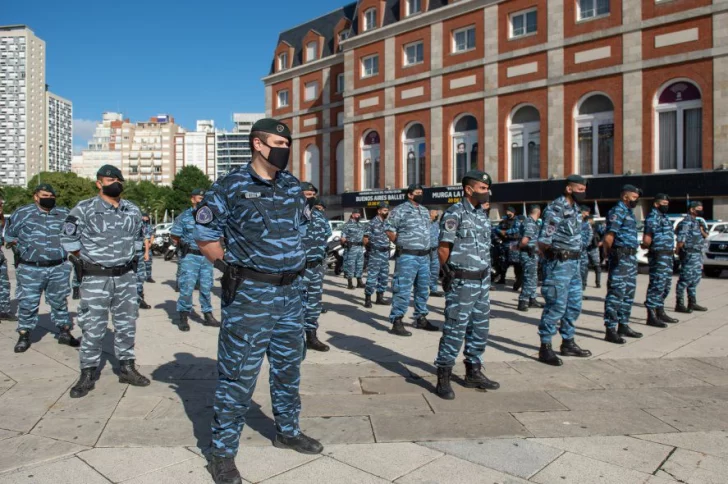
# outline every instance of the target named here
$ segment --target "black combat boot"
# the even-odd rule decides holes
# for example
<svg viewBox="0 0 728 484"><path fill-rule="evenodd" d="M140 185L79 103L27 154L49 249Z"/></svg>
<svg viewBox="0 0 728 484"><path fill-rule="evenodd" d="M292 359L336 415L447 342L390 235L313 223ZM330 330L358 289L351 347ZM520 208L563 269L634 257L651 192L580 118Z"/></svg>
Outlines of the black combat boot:
<svg viewBox="0 0 728 484"><path fill-rule="evenodd" d="M688 306L685 306L684 301L685 300L678 299L676 302L675 312L682 313L692 313L693 309Z"/></svg>
<svg viewBox="0 0 728 484"><path fill-rule="evenodd" d="M494 283L495 284L505 284L506 282L506 277L505 273L501 274L500 274L498 278Z"/></svg>
<svg viewBox="0 0 728 484"><path fill-rule="evenodd" d="M640 338L644 335L631 329L631 327L627 324L621 324L621 322L618 326L618 335L625 336L631 338Z"/></svg>
<svg viewBox="0 0 728 484"><path fill-rule="evenodd" d="M605 341L617 344L625 344L626 340L620 336L616 328L607 328L605 334Z"/></svg>
<svg viewBox="0 0 728 484"><path fill-rule="evenodd" d="M647 308L647 320L646 325L661 328L666 328L667 324L660 319L657 314L655 309Z"/></svg>
<svg viewBox="0 0 728 484"><path fill-rule="evenodd" d="M372 304L371 295L369 295L365 294L365 298L364 305L365 308L372 308Z"/></svg>
<svg viewBox="0 0 728 484"><path fill-rule="evenodd" d="M348 278L348 284L347 288L350 289L350 290L355 288L353 284L353 280L352 278Z"/></svg>
<svg viewBox="0 0 728 484"><path fill-rule="evenodd" d="M146 281L148 283L156 283L156 282L153 278L149 277Z"/></svg>
<svg viewBox="0 0 728 484"><path fill-rule="evenodd" d="M453 400L455 396L451 386L450 381L452 373L452 368L438 367L437 370L437 379L436 394L440 397L446 400Z"/></svg>
<svg viewBox="0 0 728 484"><path fill-rule="evenodd" d="M2 321L17 322L18 320L17 316L9 312L4 312L0 313L0 321Z"/></svg>
<svg viewBox="0 0 728 484"><path fill-rule="evenodd" d="M388 331L392 334L399 336L411 336L412 333L406 330L402 321L402 317L397 317L393 322L392 330Z"/></svg>
<svg viewBox="0 0 728 484"><path fill-rule="evenodd" d="M564 356L585 357L589 357L593 354L588 350L582 349L575 343L574 339L563 339L560 348L561 355Z"/></svg>
<svg viewBox="0 0 728 484"><path fill-rule="evenodd" d="M70 328L67 326L63 326L60 330L58 338L58 344L62 344L67 345L71 347L79 347L81 343L78 339L74 338L71 334Z"/></svg>
<svg viewBox="0 0 728 484"><path fill-rule="evenodd" d="M142 293L139 297L139 308L142 309L151 309L151 307L145 300L144 294Z"/></svg>
<svg viewBox="0 0 728 484"><path fill-rule="evenodd" d="M708 310L707 308L702 306L698 305L695 298L690 298L689 296L688 301L688 308L691 310L700 312L704 312ZM0 319L4 319L2 318L0 317Z"/></svg>
<svg viewBox="0 0 728 484"><path fill-rule="evenodd" d="M215 484L242 484L242 478L236 466L234 458L217 457L217 456L212 455L207 467L212 477Z"/></svg>
<svg viewBox="0 0 728 484"><path fill-rule="evenodd" d="M75 300L79 300L80 298L80 288L78 287L74 287L72 291L72 299Z"/></svg>
<svg viewBox="0 0 728 484"><path fill-rule="evenodd" d="M308 454L312 455L319 454L323 451L323 445L316 440L300 432L296 437L287 437L277 434L276 439L274 442L274 446L278 448L295 450L296 451L303 454Z"/></svg>
<svg viewBox="0 0 728 484"><path fill-rule="evenodd" d="M94 389L97 367L91 367L81 369L81 375L77 383L70 389L70 398L80 398L86 396L88 392Z"/></svg>
<svg viewBox="0 0 728 484"><path fill-rule="evenodd" d="M178 293L180 292L179 284L177 281L174 286L174 291Z"/></svg>
<svg viewBox="0 0 728 484"><path fill-rule="evenodd" d="M203 324L204 326L213 327L219 327L221 326L220 322L216 320L211 311L206 313L204 313L203 317L204 319Z"/></svg>
<svg viewBox="0 0 728 484"><path fill-rule="evenodd" d="M476 388L488 390L497 390L500 386L500 384L487 378L482 371L482 365L479 363L472 363L465 361L466 373L465 379L463 385L468 388Z"/></svg>
<svg viewBox="0 0 728 484"><path fill-rule="evenodd" d="M679 320L671 317L667 315L663 307L656 309L656 313L659 319L664 322L673 324L679 322Z"/></svg>
<svg viewBox="0 0 728 484"><path fill-rule="evenodd" d="M418 329L422 329L428 331L439 331L438 327L430 323L424 315L417 317L413 326Z"/></svg>
<svg viewBox="0 0 728 484"><path fill-rule="evenodd" d="M150 384L150 380L138 372L135 366L135 360L132 359L120 361L119 374L119 383L127 383L133 386L147 386Z"/></svg>
<svg viewBox="0 0 728 484"><path fill-rule="evenodd" d="M601 277L601 271L600 269L596 269L595 272L596 276L596 280L595 287L597 288L601 288L601 281L600 283Z"/></svg>
<svg viewBox="0 0 728 484"><path fill-rule="evenodd" d="M188 322L188 317L189 313L187 312L180 312L179 314L179 318L178 327L180 331L186 332L190 331L190 326Z"/></svg>
<svg viewBox="0 0 728 484"><path fill-rule="evenodd" d="M30 331L20 331L19 334L19 338L14 348L14 353L21 353L26 351L30 348L31 344L30 339Z"/></svg>
<svg viewBox="0 0 728 484"><path fill-rule="evenodd" d="M375 300L374 304L379 305L389 305L389 302L384 299L384 294L380 292L378 292L376 296L376 300Z"/></svg>
<svg viewBox="0 0 728 484"><path fill-rule="evenodd" d="M527 301L519 299L517 309L518 311L527 312L528 312L529 308L529 304Z"/></svg>
<svg viewBox="0 0 728 484"><path fill-rule="evenodd" d="M543 308L544 306L543 304L539 302L536 298L531 298L529 301L529 308Z"/></svg>
<svg viewBox="0 0 728 484"><path fill-rule="evenodd" d="M322 342L317 338L317 330L306 330L306 344L307 348L315 351L326 352L330 350L330 347Z"/></svg>
<svg viewBox="0 0 728 484"><path fill-rule="evenodd" d="M433 297L444 297L445 295L445 293L441 291L437 290L435 290L430 292L430 296Z"/></svg>
<svg viewBox="0 0 728 484"><path fill-rule="evenodd" d="M365 284L362 278L357 278L357 284L356 288L365 288Z"/></svg>
<svg viewBox="0 0 728 484"><path fill-rule="evenodd" d="M542 343L539 350L539 355L538 359L542 362L554 366L562 366L563 362L556 354L553 350L551 343Z"/></svg>

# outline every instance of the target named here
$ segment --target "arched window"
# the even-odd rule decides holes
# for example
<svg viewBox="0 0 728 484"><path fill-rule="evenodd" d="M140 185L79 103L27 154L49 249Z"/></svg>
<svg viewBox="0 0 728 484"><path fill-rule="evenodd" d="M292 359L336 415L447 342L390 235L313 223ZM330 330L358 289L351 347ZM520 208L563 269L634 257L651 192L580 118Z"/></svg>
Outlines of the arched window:
<svg viewBox="0 0 728 484"><path fill-rule="evenodd" d="M309 145L306 149L304 155L304 161L303 180L311 182L318 187L319 185L319 173L320 161L319 150L316 145Z"/></svg>
<svg viewBox="0 0 728 484"><path fill-rule="evenodd" d="M340 140L336 147L336 156L337 178L337 193L339 194L344 193L345 189L345 156L344 157L345 144L343 140Z"/></svg>
<svg viewBox="0 0 728 484"><path fill-rule="evenodd" d="M369 131L364 134L362 139L361 156L363 172L363 188L366 190L376 189L380 188L379 183L380 157L380 138L378 132L374 131Z"/></svg>
<svg viewBox="0 0 728 484"><path fill-rule="evenodd" d="M671 170L700 169L702 165L702 97L699 88L694 84L688 81L678 81L670 84L660 91L656 99L655 112L656 129L655 136L655 152L657 159L657 166L659 170Z"/></svg>
<svg viewBox="0 0 728 484"><path fill-rule="evenodd" d="M459 183L464 175L467 171L477 169L478 157L478 122L474 116L467 114L457 119L453 124L452 141L453 157L453 183Z"/></svg>
<svg viewBox="0 0 728 484"><path fill-rule="evenodd" d="M583 175L591 175L610 174L614 172L614 105L608 97L602 94L591 94L584 98L577 106L577 110L575 116L576 142L576 158L579 164L579 172Z"/></svg>
<svg viewBox="0 0 728 484"><path fill-rule="evenodd" d="M541 143L540 122L540 115L536 107L525 105L516 109L510 118L509 134L510 180L536 179L540 178L540 147Z"/></svg>
<svg viewBox="0 0 728 484"><path fill-rule="evenodd" d="M405 129L403 144L403 165L406 185L415 184L424 184L425 180L426 150L426 136L424 127L419 123L414 123Z"/></svg>

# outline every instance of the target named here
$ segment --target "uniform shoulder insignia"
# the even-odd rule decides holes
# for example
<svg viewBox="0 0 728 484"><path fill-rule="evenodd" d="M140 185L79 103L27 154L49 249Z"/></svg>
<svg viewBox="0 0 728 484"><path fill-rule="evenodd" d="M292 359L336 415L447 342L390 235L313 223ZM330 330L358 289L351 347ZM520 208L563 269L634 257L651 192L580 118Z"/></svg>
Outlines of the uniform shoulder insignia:
<svg viewBox="0 0 728 484"><path fill-rule="evenodd" d="M547 236L551 236L556 232L557 228L555 225L551 224L549 224L544 228Z"/></svg>
<svg viewBox="0 0 728 484"><path fill-rule="evenodd" d="M610 217L610 221L614 222L615 221L618 219L618 215L615 213L613 213Z"/></svg>
<svg viewBox="0 0 728 484"><path fill-rule="evenodd" d="M445 219L444 226L445 230L449 232L454 232L458 227L458 222L456 218L450 218L446 220Z"/></svg>
<svg viewBox="0 0 728 484"><path fill-rule="evenodd" d="M75 235L77 228L77 227L76 223L67 221L64 224L63 230L66 236L71 236Z"/></svg>
<svg viewBox="0 0 728 484"><path fill-rule="evenodd" d="M209 206L203 206L198 209L195 217L195 221L200 224L204 225L208 224L213 220L214 216L212 211Z"/></svg>

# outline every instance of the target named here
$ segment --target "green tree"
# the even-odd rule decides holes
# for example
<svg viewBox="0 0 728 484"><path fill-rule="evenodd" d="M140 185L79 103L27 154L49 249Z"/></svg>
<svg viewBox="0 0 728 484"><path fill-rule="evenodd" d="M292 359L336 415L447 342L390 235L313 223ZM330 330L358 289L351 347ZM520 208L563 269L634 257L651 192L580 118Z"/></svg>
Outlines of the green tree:
<svg viewBox="0 0 728 484"><path fill-rule="evenodd" d="M138 206L142 211L147 213L151 212L153 207L163 198L160 188L149 181L136 182L130 181L125 184L123 196Z"/></svg>
<svg viewBox="0 0 728 484"><path fill-rule="evenodd" d="M187 199L192 191L195 189L203 189L207 190L211 186L211 182L207 176L198 168L194 166L187 166L180 170L176 175L172 183L172 188L176 191L180 192Z"/></svg>
<svg viewBox="0 0 728 484"><path fill-rule="evenodd" d="M39 175L35 175L28 183L28 190L32 197L32 192L39 183L39 177L41 182L51 184L55 190L58 205L73 208L79 201L94 197L98 192L94 182L90 180L80 177L74 173L70 172L65 173L53 172L43 172Z"/></svg>
<svg viewBox="0 0 728 484"><path fill-rule="evenodd" d="M10 214L15 211L19 207L32 202L32 194L28 189L16 186L7 186L0 189L0 193L5 201L4 210L4 214Z"/></svg>

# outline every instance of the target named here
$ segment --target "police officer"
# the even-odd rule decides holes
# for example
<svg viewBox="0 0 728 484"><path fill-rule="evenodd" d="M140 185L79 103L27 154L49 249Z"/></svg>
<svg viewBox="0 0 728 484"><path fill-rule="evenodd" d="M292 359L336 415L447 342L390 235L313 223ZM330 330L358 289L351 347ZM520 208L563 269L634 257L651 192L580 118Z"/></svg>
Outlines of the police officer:
<svg viewBox="0 0 728 484"><path fill-rule="evenodd" d="M408 187L406 202L394 208L387 221L386 231L390 241L396 243L398 254L392 286L393 292L393 303L389 318L393 326L390 333L400 336L411 336L410 332L405 329L402 320L409 306L413 285L415 289L414 306L415 327L429 331L438 331L437 327L431 324L426 317L428 313L427 304L429 294L430 276L430 216L428 210L421 205L423 198L423 190L421 185L412 184Z"/></svg>
<svg viewBox="0 0 728 484"><path fill-rule="evenodd" d="M486 348L489 331L490 299L490 221L481 206L488 198L491 177L483 171L474 170L466 173L462 179L464 198L447 209L442 218L438 253L444 271L443 287L447 290L444 326L435 363L438 379L436 392L441 398L451 400L455 398L450 382L452 371L464 340L466 345L464 351L466 374L464 382L465 387L492 390L498 389L500 385L486 377L482 371L482 356Z"/></svg>
<svg viewBox="0 0 728 484"><path fill-rule="evenodd" d="M330 223L324 213L322 202L317 196L318 190L314 185L308 182L302 182L301 186L303 193L306 198L306 211L308 216L304 218L305 233L302 240L306 256L306 269L304 275L304 281L306 289L306 293L304 316L304 327L306 334L307 349L324 352L329 351L330 347L319 340L317 334L319 324L318 320L322 309L322 300L324 272L324 263L326 255L327 242L332 233Z"/></svg>
<svg viewBox="0 0 728 484"><path fill-rule="evenodd" d="M30 334L37 324L41 293L45 292L47 301L51 308L51 320L59 331L58 342L73 347L80 347L80 342L70 334L73 327L68 311L67 300L70 288L69 284L70 266L66 261L66 254L61 245L60 237L64 221L69 213L68 209L56 206L56 194L51 184L41 184L34 189L34 203L19 208L14 212L6 231L7 244L16 245L20 258L16 274L19 304L18 311L19 318L18 328L19 338L14 350L17 353L25 352L31 345Z"/></svg>
<svg viewBox="0 0 728 484"><path fill-rule="evenodd" d="M170 235L175 244L179 246L182 257L179 263L180 273L178 280L180 289L177 305L177 310L179 319L178 326L179 330L185 332L190 330L188 318L193 306L193 294L196 286L199 285L199 295L200 303L203 314L203 326L219 327L220 323L212 315L211 292L213 281L213 264L203 256L194 238L195 224L195 209L202 200L205 193L203 189L194 189L190 195L190 202L192 206L181 213L176 219L170 231Z"/></svg>
<svg viewBox="0 0 728 484"><path fill-rule="evenodd" d="M144 224L144 218L146 214L142 213L142 224L139 235L139 242L137 245L137 264L136 283L140 309L149 309L152 307L145 301L144 290L144 284L147 280L146 264L145 260L149 255L149 246L146 242L148 232ZM74 284L80 285L77 276L74 279Z"/></svg>
<svg viewBox="0 0 728 484"><path fill-rule="evenodd" d="M601 259L600 255L602 244L601 240L603 235L596 229L594 215L590 214L588 217L588 222L591 228L592 236L587 248L587 262L588 260L587 273L589 267L593 267L595 272L595 288L601 288ZM584 280L584 286L586 283L586 274Z"/></svg>
<svg viewBox="0 0 728 484"><path fill-rule="evenodd" d="M216 483L242 483L234 461L241 433L265 354L270 362L270 390L277 431L274 446L314 455L324 450L320 443L302 433L299 427L301 404L299 393L300 365L304 354L303 299L305 289L302 275L305 269L306 255L302 242L302 234L306 203L298 180L286 170L290 155L291 135L287 125L266 117L254 123L249 137L253 156L248 166L235 169L217 181L207 193L197 212L195 237L205 256L224 272L222 283L222 311L223 319L218 348L218 384L215 394L209 469ZM226 253L219 241L225 237Z"/></svg>
<svg viewBox="0 0 728 484"><path fill-rule="evenodd" d="M623 345L626 341L622 336L634 338L641 338L642 334L631 329L629 325L629 321L636 288L637 266L636 254L638 245L637 226L633 211L641 194L641 190L633 185L623 185L619 202L608 212L606 232L603 243L609 262L608 289L605 301L604 319L606 328L605 341Z"/></svg>
<svg viewBox="0 0 728 484"><path fill-rule="evenodd" d="M157 282L152 277L152 265L153 261L151 247L154 241L156 234L156 228L151 222L149 215L144 212L142 217L144 230L144 248L145 252L144 261L144 273L146 277L146 282L153 283Z"/></svg>
<svg viewBox="0 0 728 484"><path fill-rule="evenodd" d="M371 221L368 226L363 239L365 244L368 248L369 254L369 259L367 271L367 278L365 292L365 300L364 307L371 308L372 304L371 298L376 290L376 297L375 304L387 306L388 302L384 300L384 293L386 289L389 278L389 267L390 241L385 230L387 217L389 216L389 203L385 201L379 203L378 207L377 214Z"/></svg>
<svg viewBox="0 0 728 484"><path fill-rule="evenodd" d="M11 313L10 306L10 295L11 289L8 274L8 262L3 251L0 249L0 321L17 321L17 318ZM7 229L7 222L4 213L4 199L0 198L0 246L5 244L4 234ZM14 266L17 268L17 261ZM17 249L13 251L17 254Z"/></svg>
<svg viewBox="0 0 728 484"><path fill-rule="evenodd" d="M582 289L579 263L581 248L581 236L580 203L584 200L586 193L586 181L581 175L571 175L567 177L564 194L549 204L544 213L543 220L538 240L540 250L544 256L544 281L542 287L542 293L545 303L538 331L541 341L538 360L554 366L560 366L564 363L553 351L551 341L556 331L556 325L560 322L559 332L563 338L560 349L563 356L591 357L591 351L581 349L574 341L575 323L581 313L582 299Z"/></svg>
<svg viewBox="0 0 728 484"><path fill-rule="evenodd" d="M127 200L121 199L124 179L120 170L112 165L104 165L98 170L96 185L99 190L99 196L78 202L66 218L61 238L62 247L74 257L69 256L82 278L80 291L81 299L78 310L78 323L83 332L80 356L81 376L69 393L72 398L84 397L95 385L96 371L100 362L103 341L110 312L114 330L114 344L115 354L119 362L119 382L138 386L147 386L150 382L136 370L134 347L138 309L136 289L136 251L140 248L138 239L142 222L139 208Z"/></svg>
<svg viewBox="0 0 728 484"><path fill-rule="evenodd" d="M593 259L593 254L590 254L590 250L594 237L594 233L592 225L590 221L591 214L591 210L587 205L582 205L581 210L582 221L581 226L582 250L580 262L580 269L582 280L582 290L586 290L588 273L590 265ZM597 258L597 268L599 267L598 262L598 254L596 254ZM600 278L600 273L598 273L597 278Z"/></svg>
<svg viewBox="0 0 728 484"><path fill-rule="evenodd" d="M539 205L530 205L528 216L520 226L520 235L521 239L519 243L520 257L520 262L523 272L523 281L517 310L526 312L530 308L543 308L542 304L536 300L538 257L537 239L540 228L538 222L541 213L541 209Z"/></svg>
<svg viewBox="0 0 728 484"><path fill-rule="evenodd" d="M697 304L697 287L700 282L702 273L702 252L704 240L707 236L707 227L702 219L703 211L702 201L691 201L689 208L688 215L680 221L676 229L677 239L676 252L679 256L681 261L680 270L680 276L676 288L676 312L687 313L694 311L707 311L707 308ZM689 305L685 306L684 294L687 291Z"/></svg>
<svg viewBox="0 0 728 484"><path fill-rule="evenodd" d="M669 293L672 279L673 267L673 257L675 242L675 237L672 223L667 216L669 212L669 195L662 193L658 193L653 202L653 207L646 219L642 244L642 248L648 249L649 275L649 284L647 290L645 305L647 309L647 325L659 327L666 327L666 323L676 323L679 321L666 315L664 308L664 302Z"/></svg>
<svg viewBox="0 0 728 484"><path fill-rule="evenodd" d="M520 289L522 282L522 269L520 263L520 253L518 246L520 239L520 225L516 216L516 212L513 206L506 207L506 215L499 224L498 229L504 241L503 249L505 253L504 261L505 265L502 268L502 278L500 283L505 283L505 278L508 268L512 265L514 269L515 279L513 290L516 291Z"/></svg>
<svg viewBox="0 0 728 484"><path fill-rule="evenodd" d="M365 231L365 225L360 223L361 213L356 208L342 230L341 242L345 248L344 263L344 270L345 276L348 280L348 289L354 289L352 278L357 278L357 288L365 288L362 278L364 259L364 244L363 239Z"/></svg>
<svg viewBox="0 0 728 484"><path fill-rule="evenodd" d="M438 251L440 228L440 223L439 218L440 214L439 210L430 210L430 216L431 220L430 229L430 296L437 297L444 297L444 292L438 291L438 286L440 271L440 265Z"/></svg>

